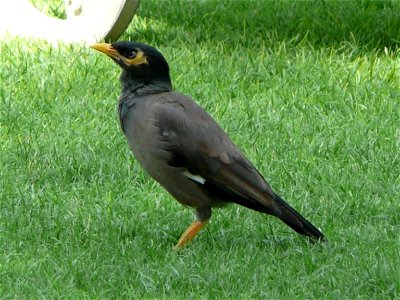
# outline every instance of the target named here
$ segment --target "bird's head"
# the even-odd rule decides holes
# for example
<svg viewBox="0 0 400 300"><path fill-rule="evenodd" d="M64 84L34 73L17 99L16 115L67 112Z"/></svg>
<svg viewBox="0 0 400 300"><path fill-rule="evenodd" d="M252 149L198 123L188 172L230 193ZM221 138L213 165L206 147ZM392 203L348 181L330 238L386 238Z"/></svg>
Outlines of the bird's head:
<svg viewBox="0 0 400 300"><path fill-rule="evenodd" d="M130 41L121 41L110 44L106 43L97 43L91 46L91 48L106 54L110 57L121 67L123 71L121 76L121 80L123 85L123 89L127 89L147 93L167 91L172 90L171 82L169 74L169 67L167 62L163 55L156 49L148 45L142 43Z"/></svg>

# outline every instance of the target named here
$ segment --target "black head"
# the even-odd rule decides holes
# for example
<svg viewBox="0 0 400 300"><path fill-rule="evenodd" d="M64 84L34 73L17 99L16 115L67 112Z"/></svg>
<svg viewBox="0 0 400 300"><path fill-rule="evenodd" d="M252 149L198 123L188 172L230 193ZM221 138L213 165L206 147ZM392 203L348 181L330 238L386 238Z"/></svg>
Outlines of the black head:
<svg viewBox="0 0 400 300"><path fill-rule="evenodd" d="M121 77L123 88L136 91L136 90L144 88L147 92L146 93L156 92L159 90L164 91L172 89L169 73L169 67L167 62L163 55L156 49L148 45L142 43L129 41L120 41L112 44L102 43L95 44L90 47L106 54L114 60L123 70Z"/></svg>

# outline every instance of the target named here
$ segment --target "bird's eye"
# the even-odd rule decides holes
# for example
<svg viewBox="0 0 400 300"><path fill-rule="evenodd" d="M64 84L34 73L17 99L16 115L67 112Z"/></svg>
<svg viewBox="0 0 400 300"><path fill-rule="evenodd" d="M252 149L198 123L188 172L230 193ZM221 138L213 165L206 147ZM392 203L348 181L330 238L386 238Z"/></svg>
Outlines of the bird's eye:
<svg viewBox="0 0 400 300"><path fill-rule="evenodd" d="M136 56L136 52L135 51L131 51L127 53L126 57L129 59L134 59Z"/></svg>

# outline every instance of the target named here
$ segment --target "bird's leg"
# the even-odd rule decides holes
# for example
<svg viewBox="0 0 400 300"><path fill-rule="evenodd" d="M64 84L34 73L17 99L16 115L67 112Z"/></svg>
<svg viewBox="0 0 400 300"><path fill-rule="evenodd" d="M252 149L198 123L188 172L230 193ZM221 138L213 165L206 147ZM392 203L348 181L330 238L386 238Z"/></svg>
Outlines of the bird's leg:
<svg viewBox="0 0 400 300"><path fill-rule="evenodd" d="M198 232L205 226L211 216L211 208L207 207L206 208L198 209L196 210L197 220L194 221L186 230L181 236L178 242L173 249L177 250L182 248L195 237Z"/></svg>
<svg viewBox="0 0 400 300"><path fill-rule="evenodd" d="M208 220L204 221L195 220L186 230L181 236L178 242L175 246L174 249L178 250L179 249L183 248L187 243L191 241L200 230L204 227Z"/></svg>

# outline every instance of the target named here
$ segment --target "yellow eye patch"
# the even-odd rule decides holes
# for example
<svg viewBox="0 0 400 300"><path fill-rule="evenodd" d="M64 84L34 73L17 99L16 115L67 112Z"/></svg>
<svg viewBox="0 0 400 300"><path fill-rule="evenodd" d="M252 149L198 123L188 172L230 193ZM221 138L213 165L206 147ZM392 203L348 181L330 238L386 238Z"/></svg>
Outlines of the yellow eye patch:
<svg viewBox="0 0 400 300"><path fill-rule="evenodd" d="M144 53L144 52L139 49L137 49L136 56L133 58L128 58L119 53L115 48L113 48L111 44L105 43L98 43L91 46L91 48L92 48L106 54L111 57L118 61L122 61L125 65L130 66L135 66L143 64L148 64L147 58Z"/></svg>
<svg viewBox="0 0 400 300"><path fill-rule="evenodd" d="M124 57L123 60L126 65L134 66L142 64L148 64L148 63L147 59L143 52L139 50L136 54L136 57L131 59Z"/></svg>

